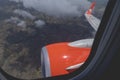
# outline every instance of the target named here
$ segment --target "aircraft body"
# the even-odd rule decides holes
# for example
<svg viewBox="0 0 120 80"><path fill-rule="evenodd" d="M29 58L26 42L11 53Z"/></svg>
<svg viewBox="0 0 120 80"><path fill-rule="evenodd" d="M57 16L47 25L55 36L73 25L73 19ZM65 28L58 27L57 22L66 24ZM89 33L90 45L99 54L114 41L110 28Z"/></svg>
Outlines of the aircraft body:
<svg viewBox="0 0 120 80"><path fill-rule="evenodd" d="M56 43L48 45L46 45L46 46L42 48L41 55L41 62L42 72L44 77L49 77L53 76L62 75L70 73L74 71L82 66L88 57L90 53L91 49L94 39L95 38L92 38L88 39L84 39L71 42L66 42ZM92 15L92 12L94 8L95 4L95 2L93 2L90 7L88 11L85 12L85 16L87 20L94 29L96 32L98 28L99 27L100 21L99 19Z"/></svg>

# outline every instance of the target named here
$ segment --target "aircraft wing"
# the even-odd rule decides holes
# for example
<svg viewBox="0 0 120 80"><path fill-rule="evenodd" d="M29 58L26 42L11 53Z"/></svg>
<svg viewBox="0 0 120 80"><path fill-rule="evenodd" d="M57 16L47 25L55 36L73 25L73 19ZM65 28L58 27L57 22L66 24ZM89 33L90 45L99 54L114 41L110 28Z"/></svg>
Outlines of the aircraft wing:
<svg viewBox="0 0 120 80"><path fill-rule="evenodd" d="M90 24L94 29L96 32L99 26L100 22L100 20L99 19L92 15L85 14L86 19L87 19Z"/></svg>
<svg viewBox="0 0 120 80"><path fill-rule="evenodd" d="M69 46L73 47L86 48L91 48L94 40L93 38L91 39L85 39L74 41L68 44Z"/></svg>
<svg viewBox="0 0 120 80"><path fill-rule="evenodd" d="M99 19L92 15L92 12L94 8L96 3L94 2L93 2L90 7L88 11L86 11L85 16L87 20L94 29L96 32L98 28L100 23L100 19Z"/></svg>
<svg viewBox="0 0 120 80"><path fill-rule="evenodd" d="M93 2L88 10L85 12L85 16L90 25L94 28L94 29L96 32L99 26L100 22L100 20L99 19L92 15L92 12L94 8L96 3L94 2ZM93 46L92 45L94 40L94 38L90 39L84 39L76 41L74 41L68 44L69 46L74 47L84 48L88 48L89 46L89 48Z"/></svg>

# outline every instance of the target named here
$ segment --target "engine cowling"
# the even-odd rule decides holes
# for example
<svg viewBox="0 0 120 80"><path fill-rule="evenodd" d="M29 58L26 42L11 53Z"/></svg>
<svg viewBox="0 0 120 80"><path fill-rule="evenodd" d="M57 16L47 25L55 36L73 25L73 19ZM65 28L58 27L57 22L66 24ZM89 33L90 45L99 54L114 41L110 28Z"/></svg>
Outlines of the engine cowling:
<svg viewBox="0 0 120 80"><path fill-rule="evenodd" d="M44 77L48 77L62 75L67 74L77 69L78 68L85 62L89 55L91 48L84 48L74 47L67 45L70 43L66 42L61 42L63 43L57 43L49 45L46 46L42 48L41 55L41 62L42 72Z"/></svg>

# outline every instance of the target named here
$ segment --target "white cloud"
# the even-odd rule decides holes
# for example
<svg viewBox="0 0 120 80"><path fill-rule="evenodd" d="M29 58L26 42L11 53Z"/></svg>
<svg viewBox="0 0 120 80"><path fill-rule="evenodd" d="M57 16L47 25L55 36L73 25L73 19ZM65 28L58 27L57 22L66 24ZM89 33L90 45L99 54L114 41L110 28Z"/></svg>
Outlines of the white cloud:
<svg viewBox="0 0 120 80"><path fill-rule="evenodd" d="M24 10L18 9L17 9L13 11L14 13L19 15L25 18L28 18L33 20L34 18L35 20L35 16L34 16L28 12Z"/></svg>
<svg viewBox="0 0 120 80"><path fill-rule="evenodd" d="M8 22L16 24L20 22L21 20L17 17L12 17L11 15L10 19L5 20L5 22Z"/></svg>
<svg viewBox="0 0 120 80"><path fill-rule="evenodd" d="M22 21L16 25L23 28L27 28L25 27L27 26L25 21Z"/></svg>
<svg viewBox="0 0 120 80"><path fill-rule="evenodd" d="M19 2L19 1L23 2L24 7L28 8L32 8L38 10L40 12L41 12L45 13L49 15L60 16L78 16L83 15L83 10L87 10L89 8L90 4L91 3L86 0L18 0L20 1L16 0L12 0L12 1Z"/></svg>
<svg viewBox="0 0 120 80"><path fill-rule="evenodd" d="M17 26L23 28L21 29L25 29L27 26L26 22L22 20L21 20L17 17L13 17L11 16L10 18L5 20L5 22L15 24Z"/></svg>
<svg viewBox="0 0 120 80"><path fill-rule="evenodd" d="M10 0L8 1L13 1L18 3L19 2L23 0Z"/></svg>
<svg viewBox="0 0 120 80"><path fill-rule="evenodd" d="M43 27L41 26L45 25L45 22L41 20L38 20L34 22L37 28L38 27Z"/></svg>

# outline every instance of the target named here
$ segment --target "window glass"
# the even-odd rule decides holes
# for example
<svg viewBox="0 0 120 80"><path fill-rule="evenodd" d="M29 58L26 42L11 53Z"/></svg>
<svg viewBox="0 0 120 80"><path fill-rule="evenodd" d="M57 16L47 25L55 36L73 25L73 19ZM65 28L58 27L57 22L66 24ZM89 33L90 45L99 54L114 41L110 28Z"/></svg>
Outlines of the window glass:
<svg viewBox="0 0 120 80"><path fill-rule="evenodd" d="M75 53L79 53L79 51L81 51L84 56L89 56L90 55L84 55L83 53L89 53L91 48L92 42L94 40L95 34L102 18L105 8L107 4L108 0L0 0L0 66L4 71L10 75L18 78L27 79L31 79L40 78L44 76L48 77L53 76L59 75L66 74L71 72L79 67L85 62L86 57L83 59L84 61L78 61L82 58L79 54L75 54ZM60 71L57 69L63 69L67 71ZM61 64L58 63L63 63L66 65L65 67ZM67 50L69 53L69 50L71 54L67 53ZM55 64L54 61L58 61ZM58 67L56 65L62 65ZM58 72L53 72L56 70Z"/></svg>

